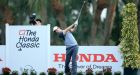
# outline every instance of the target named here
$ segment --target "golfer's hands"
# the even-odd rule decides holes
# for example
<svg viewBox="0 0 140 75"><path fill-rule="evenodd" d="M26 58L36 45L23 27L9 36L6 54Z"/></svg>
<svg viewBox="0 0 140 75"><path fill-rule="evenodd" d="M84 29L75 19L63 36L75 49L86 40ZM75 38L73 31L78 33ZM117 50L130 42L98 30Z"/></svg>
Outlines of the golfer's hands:
<svg viewBox="0 0 140 75"><path fill-rule="evenodd" d="M77 27L78 25L78 21L77 19L74 23L74 26Z"/></svg>
<svg viewBox="0 0 140 75"><path fill-rule="evenodd" d="M69 30L72 32L74 32L77 28L78 24L78 20L76 20L72 25L73 27Z"/></svg>

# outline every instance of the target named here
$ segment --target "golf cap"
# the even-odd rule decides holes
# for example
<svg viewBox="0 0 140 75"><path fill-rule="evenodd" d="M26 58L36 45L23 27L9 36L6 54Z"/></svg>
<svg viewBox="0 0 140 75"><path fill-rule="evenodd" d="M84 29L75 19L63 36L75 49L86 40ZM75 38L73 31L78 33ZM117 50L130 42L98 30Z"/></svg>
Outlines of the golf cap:
<svg viewBox="0 0 140 75"><path fill-rule="evenodd" d="M53 29L54 32L58 27L59 26L54 26Z"/></svg>

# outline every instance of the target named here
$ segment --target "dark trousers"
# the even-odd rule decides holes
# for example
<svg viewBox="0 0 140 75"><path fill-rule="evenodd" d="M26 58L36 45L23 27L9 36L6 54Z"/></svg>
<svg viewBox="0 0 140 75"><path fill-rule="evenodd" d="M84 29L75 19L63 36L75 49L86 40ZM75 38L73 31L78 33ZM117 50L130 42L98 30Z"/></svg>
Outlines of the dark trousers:
<svg viewBox="0 0 140 75"><path fill-rule="evenodd" d="M78 51L78 46L71 46L73 47L66 48L66 54L65 67L65 72L66 74L70 72L69 64L71 60L72 57L72 64L71 75L77 75L77 63L76 58Z"/></svg>

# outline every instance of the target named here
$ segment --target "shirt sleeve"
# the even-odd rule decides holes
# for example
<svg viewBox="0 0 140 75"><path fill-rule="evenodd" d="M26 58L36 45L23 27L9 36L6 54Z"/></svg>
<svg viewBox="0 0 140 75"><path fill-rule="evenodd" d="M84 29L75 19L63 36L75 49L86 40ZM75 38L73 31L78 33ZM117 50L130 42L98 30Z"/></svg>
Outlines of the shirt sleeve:
<svg viewBox="0 0 140 75"><path fill-rule="evenodd" d="M63 38L61 39L65 40L65 36L63 32L60 32L59 34L59 38Z"/></svg>

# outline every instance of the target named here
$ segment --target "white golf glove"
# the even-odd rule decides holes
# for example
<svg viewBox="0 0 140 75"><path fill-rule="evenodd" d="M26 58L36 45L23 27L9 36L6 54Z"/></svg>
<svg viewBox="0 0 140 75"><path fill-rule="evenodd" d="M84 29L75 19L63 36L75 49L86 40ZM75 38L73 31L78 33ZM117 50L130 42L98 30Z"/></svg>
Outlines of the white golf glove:
<svg viewBox="0 0 140 75"><path fill-rule="evenodd" d="M75 27L79 26L78 25L78 18L74 23Z"/></svg>

